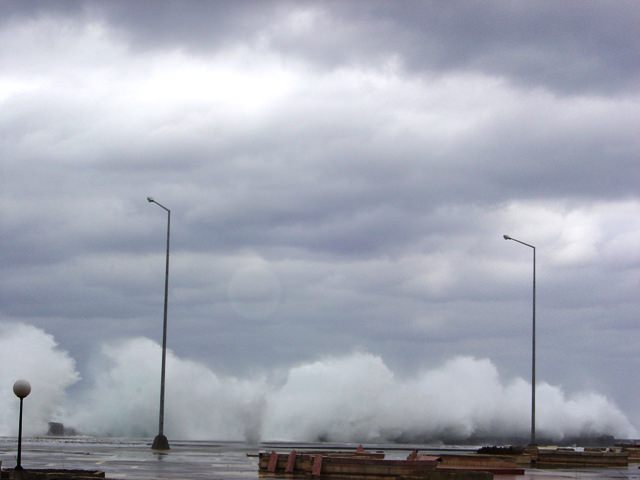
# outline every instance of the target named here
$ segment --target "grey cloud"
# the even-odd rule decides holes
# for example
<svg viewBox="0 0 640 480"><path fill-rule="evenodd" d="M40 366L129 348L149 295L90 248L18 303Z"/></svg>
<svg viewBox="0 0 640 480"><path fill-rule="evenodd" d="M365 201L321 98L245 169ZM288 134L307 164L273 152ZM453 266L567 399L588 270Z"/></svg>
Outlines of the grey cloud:
<svg viewBox="0 0 640 480"><path fill-rule="evenodd" d="M539 246L540 371L544 378L575 390L597 387L633 411L638 388L610 371L635 372L638 368L630 340L637 334L638 217L637 63L626 46L636 43L636 4L566 3L561 4L329 2L322 3L4 2L2 33L22 31L20 55L2 49L11 73L0 72L0 142L1 158L0 319L33 323L53 334L84 366L96 345L103 340L143 335L157 340L162 309L165 214L144 201L149 194L173 209L170 296L170 346L181 356L200 360L225 372L269 371L331 354L362 350L381 355L394 369L408 377L429 364L460 354L491 358L508 377L528 376L531 252L503 241L506 232ZM152 65L160 76L172 74L172 54L209 65L223 64L240 44L250 52L235 67L260 59L292 75L284 94L256 114L223 109L219 97L181 100L187 85L168 83L142 101ZM69 38L50 48L28 28L37 18L83 26L101 20L105 30L93 38L82 28L61 29ZM276 285L236 281L245 267L262 266ZM35 84L15 94L1 82L6 78ZM92 60L94 43L107 57ZM210 89L225 87L212 79Z"/></svg>
<svg viewBox="0 0 640 480"><path fill-rule="evenodd" d="M404 2L400 5L383 2L335 2L320 10L326 15L313 35L291 38L277 32L273 34L275 45L286 50L300 51L331 64L361 64L369 62L383 62L391 56L398 56L409 71L430 72L476 71L505 77L518 84L531 88L541 86L560 93L629 91L637 86L639 59L637 54L640 39L635 26L640 18L640 10L635 2L620 2L614 10L602 2L518 3L498 2Z"/></svg>
<svg viewBox="0 0 640 480"><path fill-rule="evenodd" d="M335 68L346 65L378 65L394 57L399 58L409 73L480 72L490 75L498 75L526 88L542 87L562 94L627 92L636 88L639 78L640 35L636 27L640 19L640 9L635 1L618 1L615 8L604 2L591 1L516 3L505 1L481 2L433 2L413 1L396 4L383 1L361 2L293 2L287 1L231 2L140 1L130 2L117 0L109 2L4 2L7 19L36 17L48 14L73 16L77 18L102 20L120 31L134 47L146 49L170 48L185 49L203 54L241 45L267 45L278 53L295 55L304 60ZM296 28L290 26L298 14L303 25Z"/></svg>

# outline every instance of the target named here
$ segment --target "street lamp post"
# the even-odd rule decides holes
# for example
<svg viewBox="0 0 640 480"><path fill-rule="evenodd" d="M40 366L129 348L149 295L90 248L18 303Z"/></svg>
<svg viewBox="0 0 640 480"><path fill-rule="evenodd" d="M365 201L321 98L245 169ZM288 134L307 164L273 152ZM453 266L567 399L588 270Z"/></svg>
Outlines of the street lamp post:
<svg viewBox="0 0 640 480"><path fill-rule="evenodd" d="M533 288L532 311L532 355L531 406L531 425L530 444L534 446L536 442L535 421L535 410L536 400L535 396L536 384L536 247L505 234L503 237L506 240L510 240L519 243L532 249L533 251Z"/></svg>
<svg viewBox="0 0 640 480"><path fill-rule="evenodd" d="M163 431L164 423L164 404L165 382L166 349L167 335L167 317L168 295L169 263L170 229L170 223L171 211L163 205L156 201L151 197L147 197L148 203L154 203L163 209L167 212L167 227L166 250L166 262L165 275L164 298L163 333L162 352L161 375L160 397L159 420L159 425L158 434L154 439L151 449L160 450L168 450L170 449L168 440Z"/></svg>
<svg viewBox="0 0 640 480"><path fill-rule="evenodd" d="M28 381L24 380L19 380L14 383L13 388L14 394L20 399L19 422L18 441L17 462L15 470L22 470L21 461L21 451L22 429L23 405L23 399L29 395L31 391L31 387Z"/></svg>

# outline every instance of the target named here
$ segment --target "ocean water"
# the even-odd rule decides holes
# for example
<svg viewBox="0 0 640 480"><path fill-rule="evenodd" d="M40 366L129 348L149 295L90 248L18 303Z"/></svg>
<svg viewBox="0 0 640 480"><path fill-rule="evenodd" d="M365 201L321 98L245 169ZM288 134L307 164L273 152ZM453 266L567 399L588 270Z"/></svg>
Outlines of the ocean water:
<svg viewBox="0 0 640 480"><path fill-rule="evenodd" d="M23 439L21 464L25 469L36 468L101 470L111 479L259 479L257 452L274 450L286 452L294 448L299 451L306 449L332 449L355 448L353 444L331 444L265 443L254 445L238 442L192 441L171 441L171 450L166 453L155 452L150 449L151 439L82 437L37 437ZM524 476L495 476L496 480L604 479L640 480L639 464L635 464L626 469L584 470L527 470ZM467 451L469 447L454 446L404 445L368 445L364 446L371 450L384 450L387 458L404 458L414 447L426 452ZM13 468L16 462L17 442L14 437L0 437L0 458L3 468Z"/></svg>

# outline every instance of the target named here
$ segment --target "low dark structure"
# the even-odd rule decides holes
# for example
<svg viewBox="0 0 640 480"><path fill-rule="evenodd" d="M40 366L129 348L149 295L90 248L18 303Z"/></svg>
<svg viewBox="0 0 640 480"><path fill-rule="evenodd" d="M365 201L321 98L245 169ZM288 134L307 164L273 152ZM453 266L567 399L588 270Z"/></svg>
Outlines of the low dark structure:
<svg viewBox="0 0 640 480"><path fill-rule="evenodd" d="M359 480L491 480L494 474L518 475L524 473L524 469L518 466L512 457L505 457L470 455L446 455L440 456L420 454L416 451L412 452L406 460L386 460L382 452L368 452L360 448L355 451L325 452L298 452L294 450L288 453L264 452L259 453L259 470L261 476L284 477L301 476L326 479Z"/></svg>
<svg viewBox="0 0 640 480"><path fill-rule="evenodd" d="M23 469L21 470L7 469L1 471L0 479L3 480L92 480L105 478L105 473L97 470L59 469Z"/></svg>
<svg viewBox="0 0 640 480"><path fill-rule="evenodd" d="M602 468L627 468L629 463L629 453L620 449L602 448L590 448L583 451L575 451L574 449L566 448L549 449L545 448L538 448L532 456L532 463L536 468L549 469Z"/></svg>

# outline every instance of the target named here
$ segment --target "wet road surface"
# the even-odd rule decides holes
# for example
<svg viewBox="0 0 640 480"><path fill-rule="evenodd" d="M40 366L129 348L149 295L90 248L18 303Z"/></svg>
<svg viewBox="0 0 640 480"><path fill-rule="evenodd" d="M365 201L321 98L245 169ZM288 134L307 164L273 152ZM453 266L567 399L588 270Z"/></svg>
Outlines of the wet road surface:
<svg viewBox="0 0 640 480"><path fill-rule="evenodd" d="M266 444L257 446L233 442L187 442L171 441L171 450L166 453L155 452L150 449L151 439L103 439L88 437L54 437L24 439L22 450L22 464L24 468L79 469L104 471L108 479L200 479L223 480L258 479L258 461L255 455L260 450L270 450L287 451L294 448L294 444ZM527 470L524 476L495 476L496 480L562 480L567 479L640 480L640 470L637 463L627 469L569 470ZM15 438L0 438L0 458L4 469L15 466L17 445ZM385 450L388 458L404 458L414 447L366 446L374 450ZM315 449L320 445L304 445Z"/></svg>

